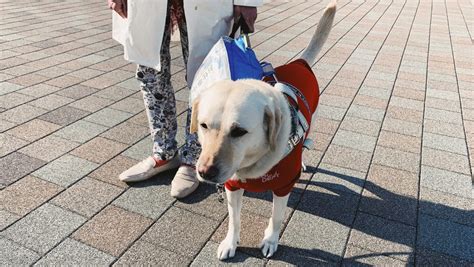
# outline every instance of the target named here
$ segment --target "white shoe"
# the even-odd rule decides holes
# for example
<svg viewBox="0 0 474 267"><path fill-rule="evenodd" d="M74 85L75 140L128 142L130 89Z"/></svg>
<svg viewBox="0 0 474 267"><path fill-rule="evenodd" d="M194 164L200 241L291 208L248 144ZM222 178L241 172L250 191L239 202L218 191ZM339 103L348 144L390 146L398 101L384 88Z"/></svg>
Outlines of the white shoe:
<svg viewBox="0 0 474 267"><path fill-rule="evenodd" d="M176 156L169 160L156 160L151 156L133 166L119 175L119 180L126 182L136 182L145 180L150 178L156 175L161 172L175 168L177 168L180 164L180 159Z"/></svg>
<svg viewBox="0 0 474 267"><path fill-rule="evenodd" d="M181 165L176 174L171 184L171 191L170 193L172 197L179 198L183 198L195 191L199 184L196 174L196 169L187 165Z"/></svg>

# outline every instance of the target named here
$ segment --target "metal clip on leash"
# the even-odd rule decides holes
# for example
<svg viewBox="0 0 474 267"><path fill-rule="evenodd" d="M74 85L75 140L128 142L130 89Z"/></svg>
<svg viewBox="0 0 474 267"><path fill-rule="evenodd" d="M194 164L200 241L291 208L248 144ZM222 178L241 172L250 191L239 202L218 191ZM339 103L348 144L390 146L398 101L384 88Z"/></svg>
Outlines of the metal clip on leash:
<svg viewBox="0 0 474 267"><path fill-rule="evenodd" d="M220 183L217 183L216 186L217 194L217 198L220 203L223 203L224 201L224 184Z"/></svg>

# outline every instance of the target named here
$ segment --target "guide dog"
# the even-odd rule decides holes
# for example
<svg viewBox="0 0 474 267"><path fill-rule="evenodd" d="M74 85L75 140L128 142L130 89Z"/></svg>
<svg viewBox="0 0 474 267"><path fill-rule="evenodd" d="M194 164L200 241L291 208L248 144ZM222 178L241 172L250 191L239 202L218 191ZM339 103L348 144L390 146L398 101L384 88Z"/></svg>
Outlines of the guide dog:
<svg viewBox="0 0 474 267"><path fill-rule="evenodd" d="M240 236L240 215L244 190L257 191L273 190L273 204L272 215L260 246L264 257L270 257L277 251L280 229L283 221L289 193L300 176L302 163L301 158L304 140L307 136L311 120L313 119L319 97L319 90L316 79L310 67L329 35L336 11L336 1L327 6L311 40L300 59L275 69L277 79L289 85L284 89L273 86L268 82L257 80L220 81L215 83L195 99L192 104L191 132L197 132L202 149L196 168L199 180L225 184L229 215L229 225L227 235L218 248L217 255L220 260L234 257ZM305 73L305 79L297 76Z"/></svg>

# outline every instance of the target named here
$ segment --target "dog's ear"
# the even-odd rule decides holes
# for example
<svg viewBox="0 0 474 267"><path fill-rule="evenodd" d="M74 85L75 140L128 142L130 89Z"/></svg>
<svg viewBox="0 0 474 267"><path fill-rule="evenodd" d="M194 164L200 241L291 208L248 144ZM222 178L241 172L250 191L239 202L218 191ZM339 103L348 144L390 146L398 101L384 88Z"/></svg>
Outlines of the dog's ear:
<svg viewBox="0 0 474 267"><path fill-rule="evenodd" d="M281 125L281 117L282 115L280 109L275 105L271 105L274 107L273 108L268 105L265 107L264 118L264 122L267 126L267 136L268 142L270 146L270 149L273 150L276 148L277 142L278 133L279 133Z"/></svg>
<svg viewBox="0 0 474 267"><path fill-rule="evenodd" d="M190 133L194 133L197 132L198 128L198 122L197 120L198 114L199 98L197 98L193 101L192 105L192 109L190 127Z"/></svg>

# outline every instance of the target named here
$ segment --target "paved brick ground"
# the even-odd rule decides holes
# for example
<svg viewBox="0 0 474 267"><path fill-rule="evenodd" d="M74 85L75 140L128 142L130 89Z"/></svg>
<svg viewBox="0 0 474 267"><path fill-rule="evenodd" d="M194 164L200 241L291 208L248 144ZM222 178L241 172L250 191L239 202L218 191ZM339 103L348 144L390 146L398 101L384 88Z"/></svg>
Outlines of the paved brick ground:
<svg viewBox="0 0 474 267"><path fill-rule="evenodd" d="M245 199L241 248L233 262L250 265L351 265L356 263L382 265L474 265L474 225L473 198L474 144L473 5L469 0L354 0L340 0L334 28L324 49L314 67L323 90L315 132L316 148L304 154L309 167L292 194L279 250L272 260L262 259L257 247L271 210L270 195L248 194ZM201 266L216 263L215 250L226 229L226 206L217 202L213 188L202 186L189 198L178 202L169 196L169 186L173 171L143 183L126 185L117 180L118 174L149 154L151 148L141 96L134 78L134 66L123 61L121 48L110 37L110 12L103 1L22 1L0 0L0 265L52 265L56 264L121 265L167 264ZM260 9L257 31L251 38L258 56L277 65L295 58L307 43L327 1L271 1ZM173 43L173 85L177 93L181 144L187 96L180 47Z"/></svg>

